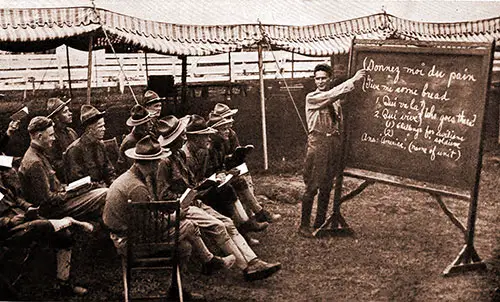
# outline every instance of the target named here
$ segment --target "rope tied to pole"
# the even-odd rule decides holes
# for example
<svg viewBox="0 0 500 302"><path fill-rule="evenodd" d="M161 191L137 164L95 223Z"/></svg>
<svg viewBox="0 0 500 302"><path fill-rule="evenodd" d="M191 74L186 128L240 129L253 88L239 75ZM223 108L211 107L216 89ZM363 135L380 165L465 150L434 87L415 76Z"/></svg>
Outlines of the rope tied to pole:
<svg viewBox="0 0 500 302"><path fill-rule="evenodd" d="M285 77L284 76L282 72L282 68L279 63L269 41L270 40L267 33L264 30L260 21L258 19L259 25L259 29L262 35L262 42L266 43L267 46L271 52L272 55L277 68L277 71L284 83L288 94L296 112L299 119L301 123L302 127L306 134L308 133L306 125L300 113L292 94Z"/></svg>
<svg viewBox="0 0 500 302"><path fill-rule="evenodd" d="M133 90L130 84L129 78L127 76L124 70L123 65L117 54L111 41L106 31L103 27L99 14L98 14L96 6L94 0L92 0L92 7L98 23L101 27L102 32L104 33L105 39L107 43L110 47L113 53L115 58L118 62L121 74L123 74L125 81L126 85L129 89L133 97L136 104L140 104L139 103Z"/></svg>

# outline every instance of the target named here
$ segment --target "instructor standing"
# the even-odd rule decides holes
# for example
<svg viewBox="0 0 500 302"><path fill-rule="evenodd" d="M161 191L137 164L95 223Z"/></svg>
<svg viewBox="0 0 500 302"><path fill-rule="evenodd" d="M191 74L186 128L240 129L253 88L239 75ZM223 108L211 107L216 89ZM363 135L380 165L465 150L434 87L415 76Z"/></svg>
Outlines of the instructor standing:
<svg viewBox="0 0 500 302"><path fill-rule="evenodd" d="M325 221L331 192L333 185L334 177L339 174L340 164L343 121L341 102L341 98L347 93L355 89L355 83L365 76L365 70L359 70L353 77L329 90L332 74L332 68L326 64L318 64L314 70L314 79L317 89L307 95L305 107L308 132L307 150L303 177L305 184L305 191L302 198L302 210L299 234L306 237L312 237L312 231L310 227L310 221L314 197L318 194L318 203L316 217L313 227L317 230Z"/></svg>

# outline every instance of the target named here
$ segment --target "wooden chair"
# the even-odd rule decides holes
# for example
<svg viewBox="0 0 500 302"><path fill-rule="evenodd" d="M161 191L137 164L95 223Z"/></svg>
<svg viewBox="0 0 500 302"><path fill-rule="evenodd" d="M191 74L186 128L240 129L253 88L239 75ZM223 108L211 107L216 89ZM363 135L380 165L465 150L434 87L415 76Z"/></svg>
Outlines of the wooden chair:
<svg viewBox="0 0 500 302"><path fill-rule="evenodd" d="M10 246L1 240L0 242L0 299L8 299L17 300L19 293L15 287L18 281L24 276L27 271L27 264L32 255L33 250L38 246L34 241L31 245L25 247L15 246Z"/></svg>
<svg viewBox="0 0 500 302"><path fill-rule="evenodd" d="M125 301L129 302L130 298L129 291L132 271L137 270L143 270L162 269L171 271L171 288L178 290L179 301L183 301L178 248L179 244L180 204L178 200L174 201L128 202L132 208L133 216L129 229L125 251L121 253ZM141 297L141 299L160 299L160 296L152 297Z"/></svg>

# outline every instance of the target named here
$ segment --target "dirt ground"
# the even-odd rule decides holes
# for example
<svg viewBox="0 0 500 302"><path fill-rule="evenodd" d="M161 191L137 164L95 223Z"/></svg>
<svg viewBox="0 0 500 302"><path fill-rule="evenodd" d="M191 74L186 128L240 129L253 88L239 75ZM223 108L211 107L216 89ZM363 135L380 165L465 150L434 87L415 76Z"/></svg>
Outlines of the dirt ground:
<svg viewBox="0 0 500 302"><path fill-rule="evenodd" d="M297 175L253 175L259 197L268 209L282 215L283 219L273 224L265 231L254 235L263 243L254 249L262 259L269 261L280 261L284 267L278 274L266 280L247 283L237 269L219 272L212 276L200 275L199 263L194 262L189 265L183 275L184 285L194 291L203 293L209 301L483 301L500 301L499 297L494 295L494 291L500 284L499 188L500 162L486 156L481 180L475 246L478 253L488 266L488 271L471 272L445 278L440 274L457 256L464 242L460 232L443 213L434 199L425 193L379 184L375 184L342 206L343 215L355 232L355 236L314 239L301 238L296 234L300 213L299 197L303 187L301 177ZM74 279L88 286L90 293L84 301L122 301L122 288L120 263L112 244L102 236L80 238L74 253L72 272ZM80 299L57 296L51 289L54 272L55 254L49 250L40 249L28 264L29 272L17 284L23 300L51 300L80 301ZM133 294L158 293L167 288L168 274L146 272L135 275ZM444 198L447 204L465 225L468 209L468 202ZM359 181L348 177L345 183L347 188L354 188Z"/></svg>
<svg viewBox="0 0 500 302"><path fill-rule="evenodd" d="M500 223L499 195L500 157L490 154L485 157L481 179L475 237L475 248L488 267L487 271L471 272L445 278L440 274L455 258L463 247L464 239L457 227L449 220L432 197L424 193L376 183L342 206L342 214L355 232L355 236L314 239L299 238L297 231L300 215L300 198L303 187L302 179L297 172L302 166L302 157L271 162L271 173L253 174L258 196L268 209L282 215L283 219L273 224L265 231L254 235L262 244L253 249L265 261L281 261L283 268L277 275L266 280L249 283L244 281L241 273L236 269L220 272L212 276L201 275L199 262L190 263L183 274L183 284L192 290L204 294L208 301L438 301L500 301L500 292L495 297L494 290L500 286ZM108 238L100 234L90 236L78 233L73 255L72 276L75 281L88 287L90 292L84 301L123 301L120 260ZM21 293L20 300L83 301L78 298L60 297L52 289L55 273L55 254L51 249L37 248L27 264L27 272L15 286ZM152 294L164 291L168 286L169 274L147 272L137 274L133 283L133 294ZM469 202L448 198L443 199L465 226ZM124 98L111 108L106 107L108 113L117 116L115 124L123 124L126 117L123 113L130 100ZM344 186L349 189L354 189L360 180L347 178ZM23 150L27 144L27 138L20 136L15 146ZM111 136L124 132L119 126L110 125ZM37 100L30 103L35 113L41 110ZM109 101L104 96L98 105ZM249 162L251 169L259 165ZM14 110L2 108L2 113ZM260 140L252 139L247 143L254 143Z"/></svg>

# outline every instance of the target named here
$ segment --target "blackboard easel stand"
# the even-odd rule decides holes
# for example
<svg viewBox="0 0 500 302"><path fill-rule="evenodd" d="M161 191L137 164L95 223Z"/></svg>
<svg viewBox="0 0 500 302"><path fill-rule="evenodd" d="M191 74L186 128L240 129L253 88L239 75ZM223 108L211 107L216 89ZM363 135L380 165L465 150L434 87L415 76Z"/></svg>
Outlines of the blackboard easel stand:
<svg viewBox="0 0 500 302"><path fill-rule="evenodd" d="M445 214L463 234L465 243L455 260L442 272L446 276L461 272L487 268L474 248L474 238L480 176L482 168L483 146L485 127L483 120L489 86L491 82L491 69L495 43L474 43L390 40L355 40L351 46L348 70L351 77L357 69L363 68L371 74L370 81L366 80L364 93L354 93L352 97L366 102L362 105L352 108L345 121L349 131L342 131L343 138L341 162L342 172L336 177L333 210L331 215L321 227L313 232L314 237L329 235L352 235L353 231L346 222L340 211L342 203L361 193L366 187L377 182L416 190L430 194L437 202ZM427 81L434 83L444 91L452 93L450 80L446 83L436 79L435 66L454 66L458 59L469 67L464 70L477 76L466 85L462 82L453 87L460 92L455 92L453 102L443 103L436 103L436 112L441 111L441 117L456 115L455 108L466 108L479 118L474 124L467 125L466 131L461 128L454 128L464 136L460 142L461 151L469 155L471 160L460 165L443 165L436 170L434 166L426 165L429 171L405 170L398 164L405 161L419 167L419 162L401 152L401 148L410 152L410 146L403 143L410 134L394 138L393 122L408 121L393 110L397 103L391 103L392 92L404 97L397 100L401 104L407 104L412 111L410 100L394 89L394 83L399 82L399 70L410 70L402 75L408 78L404 83L417 91L422 91L421 96L429 101L434 99L429 95L424 95L422 87L427 87ZM470 201L466 227L453 215L441 198L450 197ZM355 189L342 197L343 179L346 176L365 180ZM429 111L425 104L421 112L432 113L424 116L429 129L438 129L433 113L434 107ZM389 132L373 132L372 129L381 129L379 111L382 107L386 110L385 125ZM388 136L395 147L386 147L385 142L378 138L377 134ZM427 140L433 141L434 130L423 139L421 145L426 146ZM379 108L378 98L382 96L387 97L388 102ZM419 71L411 66L434 66L424 73L424 67ZM449 69L450 79L452 73L457 76L456 69ZM391 161L393 154L398 158L393 166ZM376 105L366 105L371 100L377 100ZM400 133L404 134L409 130L402 127ZM391 73L397 70L398 80ZM396 66L393 58L400 58ZM476 98L462 98L465 94ZM467 177L461 179L464 173Z"/></svg>
<svg viewBox="0 0 500 302"><path fill-rule="evenodd" d="M461 232L464 236L465 240L465 244L457 257L443 272L443 276L449 276L457 273L480 269L482 270L486 269L486 265L481 259L477 253L474 246L474 231L475 227L479 182L476 183L472 196L440 190L425 187L416 185L410 185L402 181L385 179L376 175L365 175L361 174L357 171L347 169L340 175L336 178L334 196L334 203L332 213L321 227L313 232L313 236L317 237L338 236L350 236L354 235L354 231L349 226L342 215L340 209L342 204L358 195L369 186L378 182L396 186L408 188L427 193L431 195L437 202L444 213L450 220ZM449 209L444 202L442 198L443 196L456 198L464 200L470 200L467 229ZM358 187L345 195L341 196L344 175L364 180ZM482 151L480 157L482 159Z"/></svg>

